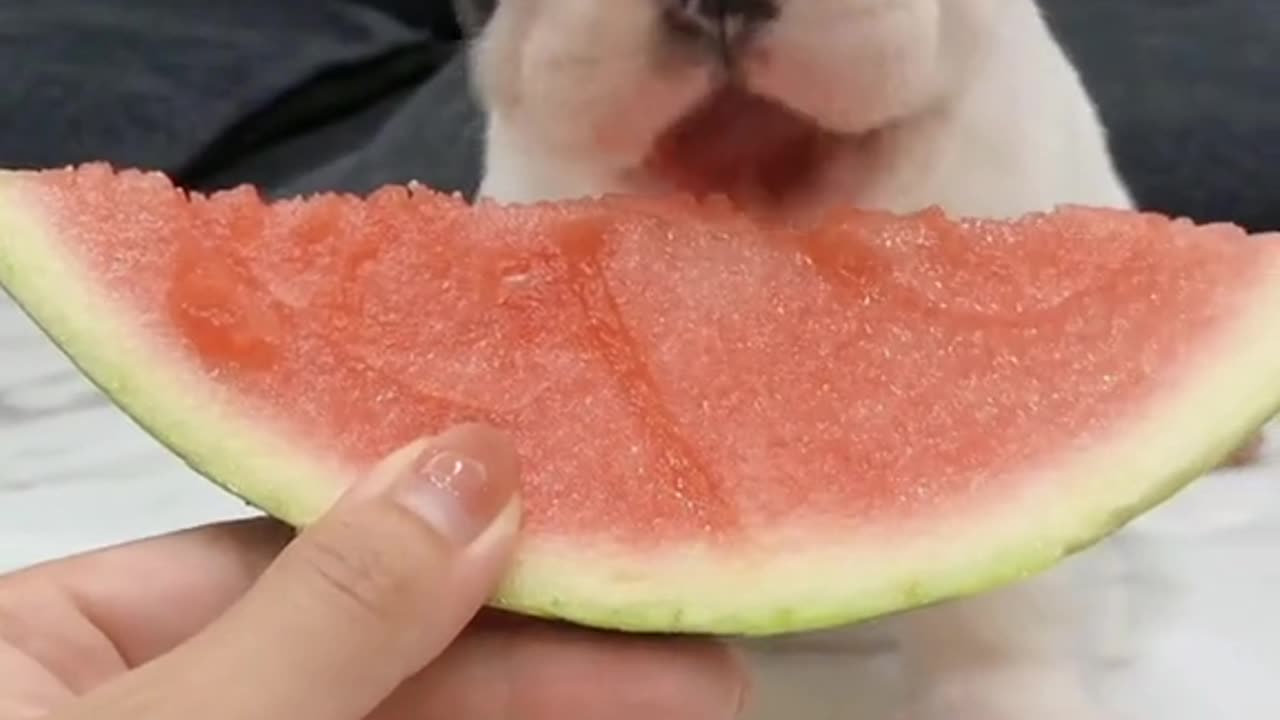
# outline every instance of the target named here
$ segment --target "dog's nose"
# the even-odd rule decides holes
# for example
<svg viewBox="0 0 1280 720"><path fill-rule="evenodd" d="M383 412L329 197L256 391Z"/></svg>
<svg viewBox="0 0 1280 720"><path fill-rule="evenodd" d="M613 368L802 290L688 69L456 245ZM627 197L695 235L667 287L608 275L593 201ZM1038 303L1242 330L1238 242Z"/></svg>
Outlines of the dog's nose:
<svg viewBox="0 0 1280 720"><path fill-rule="evenodd" d="M667 0L670 16L676 24L689 30L714 35L734 35L747 27L770 21L778 15L776 0Z"/></svg>

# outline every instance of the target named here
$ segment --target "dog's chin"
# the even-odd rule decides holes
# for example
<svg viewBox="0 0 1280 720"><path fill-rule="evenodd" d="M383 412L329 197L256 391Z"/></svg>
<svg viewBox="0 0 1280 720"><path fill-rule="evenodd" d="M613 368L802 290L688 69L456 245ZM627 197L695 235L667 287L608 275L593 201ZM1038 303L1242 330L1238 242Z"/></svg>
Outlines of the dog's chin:
<svg viewBox="0 0 1280 720"><path fill-rule="evenodd" d="M770 215L780 213L804 198L817 182L834 145L843 137L822 127L816 120L803 116L779 102L732 87L720 88L664 130L655 141L642 168L661 187L699 197L723 195L744 209Z"/></svg>

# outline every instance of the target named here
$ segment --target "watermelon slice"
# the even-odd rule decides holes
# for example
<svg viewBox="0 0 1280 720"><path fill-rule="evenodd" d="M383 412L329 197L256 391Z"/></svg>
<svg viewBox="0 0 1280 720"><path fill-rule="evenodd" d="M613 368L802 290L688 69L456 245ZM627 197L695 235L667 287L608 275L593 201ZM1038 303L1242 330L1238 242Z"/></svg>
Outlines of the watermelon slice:
<svg viewBox="0 0 1280 720"><path fill-rule="evenodd" d="M1099 540L1201 474L1255 432L1280 406L1280 238L1143 214L1076 208L1005 222L948 219L935 210L907 217L842 209L810 227L766 226L712 200L612 198L520 207L477 205L419 188L390 187L364 198L330 195L268 203L248 188L207 196L182 193L159 174L91 167L0 174L0 282L36 321L113 400L196 469L271 514L301 527L315 519L380 456L418 436L464 420L491 422L511 431L525 460L526 530L517 561L494 604L511 610L624 630L766 635L845 623L994 587L1040 570Z"/></svg>

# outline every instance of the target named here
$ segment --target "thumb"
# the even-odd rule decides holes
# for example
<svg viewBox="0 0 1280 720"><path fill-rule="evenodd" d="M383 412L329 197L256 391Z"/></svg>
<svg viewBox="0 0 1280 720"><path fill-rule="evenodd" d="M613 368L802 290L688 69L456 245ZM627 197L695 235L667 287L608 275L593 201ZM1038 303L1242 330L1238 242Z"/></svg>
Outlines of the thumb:
<svg viewBox="0 0 1280 720"><path fill-rule="evenodd" d="M478 426L465 426L434 439L418 441L390 456L369 479L358 484L314 525L301 533L236 606L203 634L170 657L175 686L185 686L188 716L251 720L296 717L312 720L355 720L369 713L406 679L439 655L476 613L500 580L518 525L516 452L500 433Z"/></svg>

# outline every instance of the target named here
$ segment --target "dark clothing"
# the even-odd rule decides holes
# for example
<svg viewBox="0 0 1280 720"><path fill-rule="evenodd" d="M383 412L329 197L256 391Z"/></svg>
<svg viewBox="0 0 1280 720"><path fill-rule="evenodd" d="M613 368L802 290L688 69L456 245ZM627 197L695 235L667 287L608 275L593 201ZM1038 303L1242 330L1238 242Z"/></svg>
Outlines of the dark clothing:
<svg viewBox="0 0 1280 720"><path fill-rule="evenodd" d="M0 0L0 167L50 166L95 159L168 171L189 186L206 189L250 181L278 194L324 189L367 190L381 184L415 179L441 188L471 191L478 179L480 126L459 55L459 33L446 0L223 0L219 4L173 0ZM1233 220L1258 228L1280 228L1280 50L1280 5L1273 0L1044 0L1047 13L1101 104L1122 171L1144 206L1206 220Z"/></svg>

